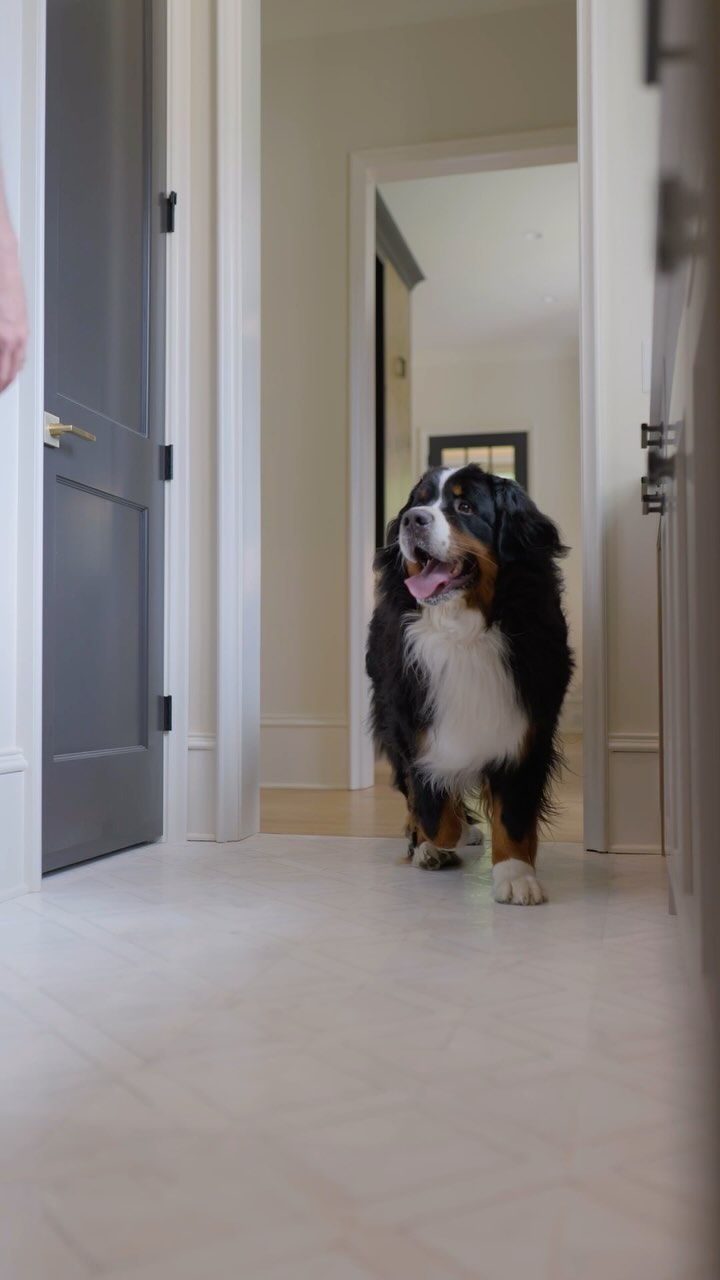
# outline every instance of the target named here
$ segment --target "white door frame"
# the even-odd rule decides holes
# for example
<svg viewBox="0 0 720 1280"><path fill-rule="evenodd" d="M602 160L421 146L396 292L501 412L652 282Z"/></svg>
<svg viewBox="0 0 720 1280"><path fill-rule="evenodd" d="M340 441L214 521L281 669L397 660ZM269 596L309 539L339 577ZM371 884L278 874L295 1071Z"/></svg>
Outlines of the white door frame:
<svg viewBox="0 0 720 1280"><path fill-rule="evenodd" d="M373 560L375 521L375 440L371 425L374 419L375 373L375 190L379 182L570 162L578 159L577 133L573 128L356 153L350 159L350 398L349 575L350 584L349 655L349 776L352 790L372 786L374 778L373 748L368 731L369 688L365 670L365 641L373 603ZM594 302L591 245L591 208L587 203L587 169L582 149L590 143L586 132L582 134L580 151L581 221L581 333L582 513L584 588L584 704L583 715L586 750L585 787L585 846L605 849L606 786L604 762L607 737L605 705L605 645L601 586L604 581L602 538L598 535L601 504L597 430L594 396Z"/></svg>
<svg viewBox="0 0 720 1280"><path fill-rule="evenodd" d="M259 831L260 696L260 5L260 0L217 0L217 272L218 306L217 551L218 609L216 743L216 841L238 841Z"/></svg>
<svg viewBox="0 0 720 1280"><path fill-rule="evenodd" d="M0 67L0 118L3 176L20 245L31 324L31 341L25 371L0 401L4 464L0 485L0 625L9 646L0 663L0 702L15 711L0 721L0 820L7 829L7 841L0 840L0 859L13 856L12 865L0 868L0 899L40 887L41 875L42 677L43 414L45 77L46 0L6 0ZM260 643L243 613L259 594L259 393L259 214L259 114L259 65L260 57L259 0L218 0L219 101L223 107L219 137L218 207L226 211L218 253L218 282L230 282L235 301L221 290L223 333L218 373L220 393L219 457L243 443L230 474L223 473L222 496L225 514L218 530L219 572L238 571L232 582L241 583L229 608L226 597L218 624L223 637L218 685L243 691L218 727L218 776L231 781L218 791L218 838L236 838L257 829L257 788L251 758L259 753L259 715L256 711ZM165 744L165 839L174 843L186 840L189 646L189 490L190 250L191 0L168 0L168 79L167 189L179 192L176 231L168 239L166 367L166 441L174 446L175 478L166 488L165 603L165 691L173 695L173 728ZM233 526L227 512L234 486L240 517ZM242 190L241 202L232 207L226 193ZM246 175L245 152L257 138Z"/></svg>

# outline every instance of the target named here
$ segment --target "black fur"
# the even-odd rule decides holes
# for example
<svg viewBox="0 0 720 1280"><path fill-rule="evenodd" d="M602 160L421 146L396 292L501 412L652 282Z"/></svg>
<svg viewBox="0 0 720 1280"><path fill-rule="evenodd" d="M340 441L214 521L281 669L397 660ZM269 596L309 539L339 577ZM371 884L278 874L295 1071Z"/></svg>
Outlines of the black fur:
<svg viewBox="0 0 720 1280"><path fill-rule="evenodd" d="M562 604L562 579L556 561L566 553L555 524L543 516L519 484L487 474L473 464L452 475L452 485L462 482L464 498L471 500L472 512L462 515L456 511L450 481L443 495L443 511L452 525L472 535L490 549L499 566L487 621L505 634L510 671L531 726L528 753L519 765L493 761L476 784L502 801L503 822L512 840L521 841L551 810L551 784L561 762L557 744L558 718L574 666ZM387 532L386 546L377 552L375 560L377 595L367 646L367 671L372 684L372 727L376 744L392 764L396 786L406 797L430 839L437 828L443 801L431 784L419 777L416 766L419 731L428 726L427 689L421 672L404 662L404 622L420 608L404 584L407 573L398 542L403 511L439 497L439 468L424 476Z"/></svg>

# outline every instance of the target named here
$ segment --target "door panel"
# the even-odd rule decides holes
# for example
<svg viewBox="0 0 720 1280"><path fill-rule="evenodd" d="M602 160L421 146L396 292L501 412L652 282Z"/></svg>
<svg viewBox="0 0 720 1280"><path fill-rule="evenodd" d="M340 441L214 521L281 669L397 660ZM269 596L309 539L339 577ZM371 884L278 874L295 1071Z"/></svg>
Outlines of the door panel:
<svg viewBox="0 0 720 1280"><path fill-rule="evenodd" d="M160 196L164 181L165 13L159 0L48 0L46 175L46 411L94 436L95 441L69 434L45 451L45 511L43 753L43 868L49 870L159 837L163 823L163 495L165 247Z"/></svg>
<svg viewBox="0 0 720 1280"><path fill-rule="evenodd" d="M54 746L56 759L85 752L147 747L147 599L148 595L147 510L60 480L55 493L55 547L61 549L55 580L56 597L63 602L56 615L53 641L46 660L53 667L55 695L54 714L55 723ZM103 591L103 578L110 563L119 589L112 592ZM75 618L92 616L93 628L77 628ZM113 679L105 679L109 667Z"/></svg>
<svg viewBox="0 0 720 1280"><path fill-rule="evenodd" d="M720 470L720 436L717 425L720 378L717 355L720 330L720 170L717 146L719 91L720 17L709 0L665 0L661 9L662 38L657 64L661 98L661 144L651 406L651 434L648 467L650 509L660 511L663 744L663 826L669 873L688 969L705 980L717 978L719 953L716 914L718 871L717 846L717 781L720 770L720 735L717 728L720 703L720 611L717 568L720 551L720 506L717 501L717 477ZM687 50L687 56L673 60L662 52L667 46Z"/></svg>
<svg viewBox="0 0 720 1280"><path fill-rule="evenodd" d="M53 167L48 192L54 207L47 210L55 233L49 238L46 378L55 413L93 429L97 416L147 435L147 238L150 84L145 68L146 8L143 0L50 0L48 7L48 155Z"/></svg>

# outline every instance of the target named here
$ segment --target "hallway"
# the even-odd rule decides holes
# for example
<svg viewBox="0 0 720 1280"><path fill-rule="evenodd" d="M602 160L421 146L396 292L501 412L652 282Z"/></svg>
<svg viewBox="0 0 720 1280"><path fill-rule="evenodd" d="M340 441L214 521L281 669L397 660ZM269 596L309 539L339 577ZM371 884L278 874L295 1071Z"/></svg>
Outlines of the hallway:
<svg viewBox="0 0 720 1280"><path fill-rule="evenodd" d="M396 837L402 833L406 818L404 799L390 786L390 767L384 760L377 763L375 786L366 790L350 791L281 788L261 790L261 831L270 834L308 834L374 837ZM563 746L566 763L560 784L555 788L557 811L542 838L555 843L581 844L583 840L583 744L581 735L565 735Z"/></svg>
<svg viewBox="0 0 720 1280"><path fill-rule="evenodd" d="M708 1184L698 1161L707 1123L691 1068L693 1035L661 858L585 855L574 846L543 846L540 863L551 904L538 910L498 908L491 901L488 859L471 858L462 872L427 876L398 864L403 844L386 840L261 836L239 845L154 846L48 878L40 893L0 907L1 1089L2 1123L0 1241L4 1280L198 1280L512 1280L523 1274L538 1280L705 1280L695 1241Z"/></svg>

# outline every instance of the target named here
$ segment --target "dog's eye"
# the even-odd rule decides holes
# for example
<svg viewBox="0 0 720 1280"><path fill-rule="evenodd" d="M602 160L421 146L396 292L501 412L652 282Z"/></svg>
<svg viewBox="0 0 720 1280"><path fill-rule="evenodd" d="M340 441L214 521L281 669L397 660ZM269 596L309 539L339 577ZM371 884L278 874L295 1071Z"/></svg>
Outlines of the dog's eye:
<svg viewBox="0 0 720 1280"><path fill-rule="evenodd" d="M460 514L466 515L472 513L472 506L466 499L456 499L455 504L456 511Z"/></svg>

